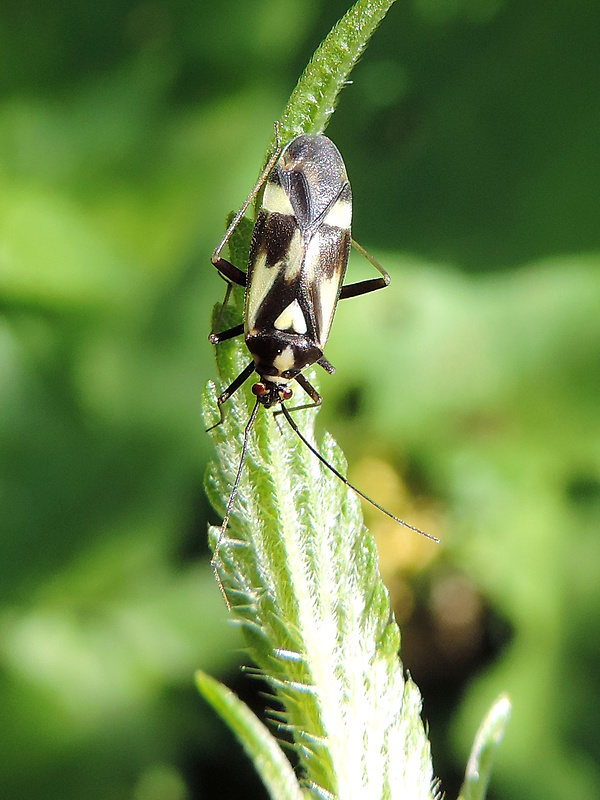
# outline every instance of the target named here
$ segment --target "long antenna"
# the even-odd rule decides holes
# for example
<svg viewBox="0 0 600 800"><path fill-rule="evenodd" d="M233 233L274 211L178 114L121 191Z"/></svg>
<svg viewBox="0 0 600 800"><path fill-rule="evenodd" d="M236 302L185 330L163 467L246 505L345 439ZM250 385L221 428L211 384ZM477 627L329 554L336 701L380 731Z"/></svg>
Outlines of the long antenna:
<svg viewBox="0 0 600 800"><path fill-rule="evenodd" d="M211 564L221 592L229 609L232 608L226 595L225 590L217 570L216 561L221 543L226 531L237 493L241 477L249 440L249 435L257 414L260 403L258 396L257 398L254 407L245 427L244 438L237 473L226 508L225 513L212 556Z"/></svg>
<svg viewBox="0 0 600 800"><path fill-rule="evenodd" d="M281 410L291 427L301 440L316 457L335 475L347 486L357 494L388 517L403 526L429 539L439 543L439 539L433 535L429 534L414 526L395 516L381 505L369 497L354 485L326 460L301 432L287 409L282 402L280 405Z"/></svg>

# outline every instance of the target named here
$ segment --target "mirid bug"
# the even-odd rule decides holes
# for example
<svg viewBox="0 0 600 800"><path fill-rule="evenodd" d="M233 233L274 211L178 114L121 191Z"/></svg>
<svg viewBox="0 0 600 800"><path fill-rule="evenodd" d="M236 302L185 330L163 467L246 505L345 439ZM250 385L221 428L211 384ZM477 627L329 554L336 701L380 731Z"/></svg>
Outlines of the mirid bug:
<svg viewBox="0 0 600 800"><path fill-rule="evenodd" d="M244 323L224 331L210 333L210 342L216 344L242 334L252 359L246 367L218 398L219 420L209 431L223 422L223 405L255 371L260 379L251 387L256 401L247 424L237 473L214 552L213 561L227 526L240 480L250 432L260 406L270 408L276 405L294 431L317 458L352 490L397 522L431 539L435 538L396 517L363 493L327 462L298 428L285 404L293 395L293 385L298 384L312 401L295 409L319 406L323 399L302 373L309 366L317 364L331 374L335 371L324 355L338 300L365 294L386 287L390 281L388 273L351 238L352 194L344 163L338 150L327 136L303 134L294 138L281 150L276 127L276 149L247 200L232 221L212 257L212 263L229 284L224 303L228 300L232 283L245 287ZM264 191L252 238L247 274L220 256L244 214L263 186ZM380 272L381 277L343 286L351 244Z"/></svg>

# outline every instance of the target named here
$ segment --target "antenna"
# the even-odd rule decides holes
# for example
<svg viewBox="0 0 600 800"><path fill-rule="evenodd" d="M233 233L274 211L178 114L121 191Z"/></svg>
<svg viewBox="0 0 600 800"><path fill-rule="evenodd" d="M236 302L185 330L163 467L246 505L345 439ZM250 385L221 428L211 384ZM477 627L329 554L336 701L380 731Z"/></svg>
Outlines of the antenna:
<svg viewBox="0 0 600 800"><path fill-rule="evenodd" d="M292 429L308 449L344 484L358 495L393 521L439 544L440 539L416 527L397 517L364 493L353 484L322 456L320 452L312 445L300 430L283 402L280 402L280 409ZM243 443L238 468L213 553L211 564L221 592L229 610L231 607L222 582L218 573L216 561L221 543L225 535L240 482L249 441L249 436L257 415L261 397L257 397L256 401L245 427Z"/></svg>
<svg viewBox="0 0 600 800"><path fill-rule="evenodd" d="M423 531L418 528L395 516L381 505L369 497L354 485L326 460L301 432L287 409L283 403L281 403L281 411L291 427L301 440L314 455L335 475L347 486L357 494L388 517L397 523L425 537L438 543L440 540L436 537Z"/></svg>
<svg viewBox="0 0 600 800"><path fill-rule="evenodd" d="M217 570L216 561L221 543L226 531L231 514L241 478L245 458L248 446L249 436L252 427L256 418L260 402L258 396L245 428L244 437L239 464L232 490L230 494L222 524L220 528L218 536L211 561L211 565L220 589L229 611L231 606L227 597L224 587Z"/></svg>

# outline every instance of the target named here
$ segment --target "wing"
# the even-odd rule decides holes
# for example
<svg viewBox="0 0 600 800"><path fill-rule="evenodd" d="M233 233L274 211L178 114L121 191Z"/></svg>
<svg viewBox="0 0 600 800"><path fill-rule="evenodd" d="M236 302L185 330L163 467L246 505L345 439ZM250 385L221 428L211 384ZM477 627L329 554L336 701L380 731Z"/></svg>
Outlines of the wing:
<svg viewBox="0 0 600 800"><path fill-rule="evenodd" d="M274 330L306 337L322 350L328 337L347 264L351 238L350 231L352 207L351 191L342 159L336 147L327 137L302 135L295 139L286 147L267 181L254 232L249 262L246 301L246 334L267 333Z"/></svg>

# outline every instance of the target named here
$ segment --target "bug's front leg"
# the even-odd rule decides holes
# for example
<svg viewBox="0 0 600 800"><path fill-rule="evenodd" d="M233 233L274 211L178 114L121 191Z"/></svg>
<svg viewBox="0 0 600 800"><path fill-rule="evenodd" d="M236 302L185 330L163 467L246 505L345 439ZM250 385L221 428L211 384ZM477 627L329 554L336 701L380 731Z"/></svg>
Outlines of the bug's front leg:
<svg viewBox="0 0 600 800"><path fill-rule="evenodd" d="M295 411L309 409L317 407L322 404L322 397L307 379L300 373L294 377L296 381L311 399L313 402L290 408L288 411ZM282 413L281 409L274 411L274 415L277 416Z"/></svg>
<svg viewBox="0 0 600 800"><path fill-rule="evenodd" d="M254 361L251 361L246 367L235 379L230 385L217 399L217 405L220 417L218 422L206 429L207 433L222 424L224 420L223 407L224 403L232 396L249 377L255 369Z"/></svg>

